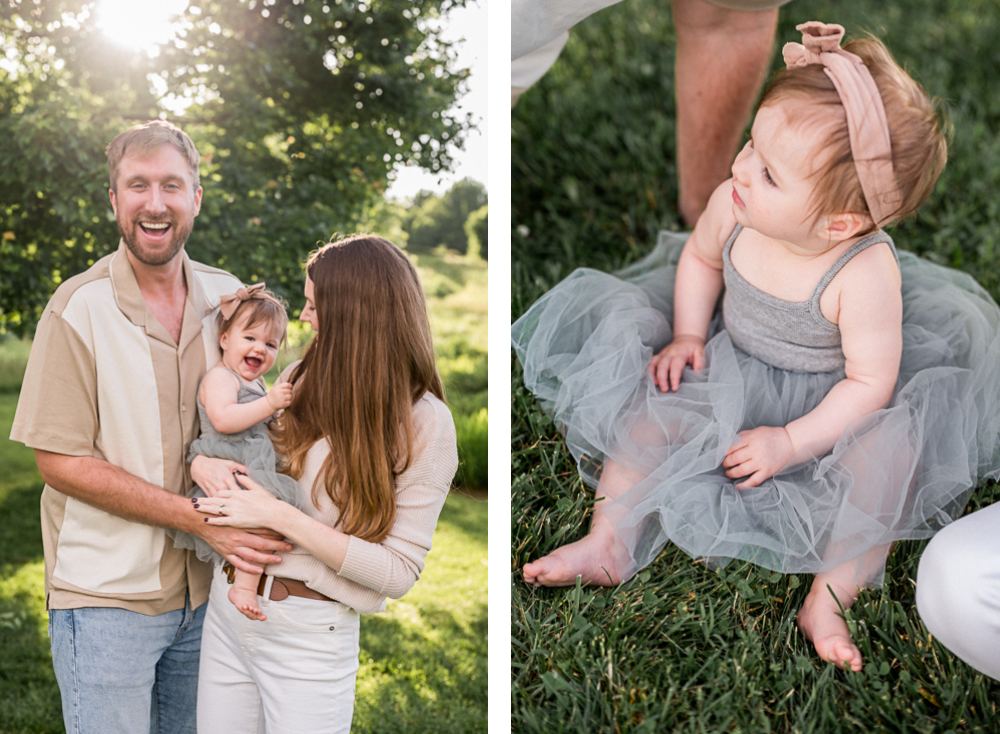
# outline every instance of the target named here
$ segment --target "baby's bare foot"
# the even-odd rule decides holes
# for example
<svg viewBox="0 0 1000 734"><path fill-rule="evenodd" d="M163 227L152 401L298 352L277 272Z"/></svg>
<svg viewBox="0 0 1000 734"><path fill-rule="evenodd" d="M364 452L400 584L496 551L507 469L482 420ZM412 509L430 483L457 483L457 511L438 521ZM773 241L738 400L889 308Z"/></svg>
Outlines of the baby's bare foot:
<svg viewBox="0 0 1000 734"><path fill-rule="evenodd" d="M577 576L581 576L581 583L602 586L614 586L621 582L617 568L613 533L598 533L592 532L581 540L562 546L551 553L523 567L523 576L526 583L538 586L558 587L575 585Z"/></svg>
<svg viewBox="0 0 1000 734"><path fill-rule="evenodd" d="M254 591L239 588L235 586L231 586L228 592L228 598L233 605L245 616L249 619L255 621L266 621L266 616L261 611L257 605L257 597Z"/></svg>
<svg viewBox="0 0 1000 734"><path fill-rule="evenodd" d="M859 649L852 641L848 627L841 614L837 601L826 586L815 583L797 616L797 623L804 634L813 644L819 656L843 669L848 667L855 672L862 670L862 657ZM850 607L857 598L857 589L852 592L843 590L835 591L844 609Z"/></svg>

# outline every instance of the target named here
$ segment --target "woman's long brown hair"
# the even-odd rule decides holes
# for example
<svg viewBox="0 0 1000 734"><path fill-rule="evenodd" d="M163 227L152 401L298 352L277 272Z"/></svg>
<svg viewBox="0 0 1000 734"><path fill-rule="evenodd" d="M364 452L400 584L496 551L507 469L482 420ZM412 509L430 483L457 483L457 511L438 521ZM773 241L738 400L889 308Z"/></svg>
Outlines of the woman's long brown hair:
<svg viewBox="0 0 1000 734"><path fill-rule="evenodd" d="M427 391L444 400L443 388L436 367L424 296L414 266L400 249L380 236L354 235L326 244L310 256L305 267L313 285L319 332L291 378L294 388L292 401L273 430L276 448L284 455L283 471L298 479L303 475L306 454L317 440L326 440L330 450L312 491L314 504L323 488L340 512L338 528L346 533L374 543L384 539L394 523L396 512L395 477L409 466L414 443L413 406Z"/></svg>

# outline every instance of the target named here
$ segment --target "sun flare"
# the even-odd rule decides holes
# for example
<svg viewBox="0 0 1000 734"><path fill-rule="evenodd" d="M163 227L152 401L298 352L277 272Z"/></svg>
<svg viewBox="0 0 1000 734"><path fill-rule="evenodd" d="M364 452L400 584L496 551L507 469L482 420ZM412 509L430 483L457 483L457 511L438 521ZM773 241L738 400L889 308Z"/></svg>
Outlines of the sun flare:
<svg viewBox="0 0 1000 734"><path fill-rule="evenodd" d="M137 51L144 50L151 55L155 55L157 47L173 38L178 28L175 18L187 8L190 0L146 0L140 3L133 0L100 0L98 7L98 24L109 39L117 44L129 47Z"/></svg>

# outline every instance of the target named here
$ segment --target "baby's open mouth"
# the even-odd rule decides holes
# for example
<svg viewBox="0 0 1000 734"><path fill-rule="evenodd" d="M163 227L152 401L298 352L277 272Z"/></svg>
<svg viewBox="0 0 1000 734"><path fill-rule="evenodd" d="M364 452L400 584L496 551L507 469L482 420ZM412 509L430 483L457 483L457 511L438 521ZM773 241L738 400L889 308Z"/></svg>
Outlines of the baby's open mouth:
<svg viewBox="0 0 1000 734"><path fill-rule="evenodd" d="M248 367L249 367L254 371L258 370L263 363L261 359L255 357L247 356L244 360Z"/></svg>

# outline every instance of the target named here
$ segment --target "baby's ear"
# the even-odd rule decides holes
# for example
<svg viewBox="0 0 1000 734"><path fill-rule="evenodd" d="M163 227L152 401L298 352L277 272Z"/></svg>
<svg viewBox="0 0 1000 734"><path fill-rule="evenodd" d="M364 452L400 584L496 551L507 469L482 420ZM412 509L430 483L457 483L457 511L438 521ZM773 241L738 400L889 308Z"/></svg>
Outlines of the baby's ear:
<svg viewBox="0 0 1000 734"><path fill-rule="evenodd" d="M820 233L823 239L834 241L843 241L869 229L874 225L871 219L868 215L853 213L841 213L824 217L820 222Z"/></svg>

